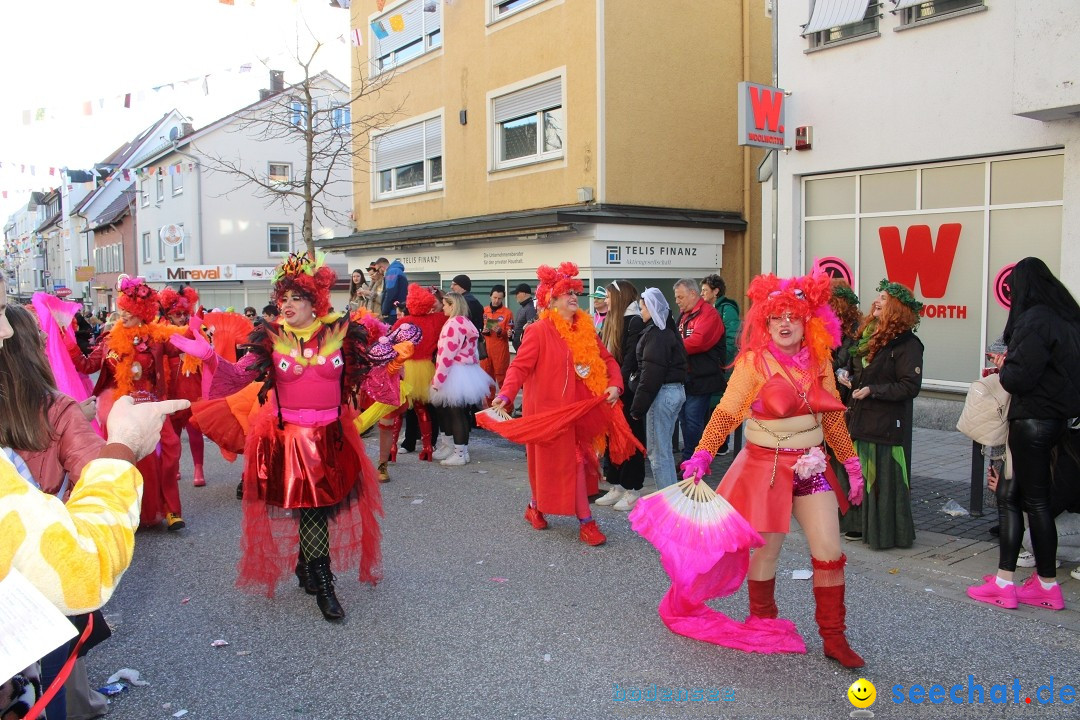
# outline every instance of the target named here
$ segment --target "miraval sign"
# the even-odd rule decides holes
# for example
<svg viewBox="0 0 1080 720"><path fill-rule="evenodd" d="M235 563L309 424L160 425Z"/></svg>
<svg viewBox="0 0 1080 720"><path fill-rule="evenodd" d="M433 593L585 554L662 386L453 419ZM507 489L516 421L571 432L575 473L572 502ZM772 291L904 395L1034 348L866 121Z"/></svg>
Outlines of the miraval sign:
<svg viewBox="0 0 1080 720"><path fill-rule="evenodd" d="M785 148L785 122L786 106L784 89L748 82L739 82L738 87L738 144L766 148L781 149Z"/></svg>
<svg viewBox="0 0 1080 720"><path fill-rule="evenodd" d="M159 270L152 270L147 273L147 279L151 281L163 281L167 282L180 281L196 282L219 281L229 281L238 280L236 264L182 266L165 268L163 272Z"/></svg>

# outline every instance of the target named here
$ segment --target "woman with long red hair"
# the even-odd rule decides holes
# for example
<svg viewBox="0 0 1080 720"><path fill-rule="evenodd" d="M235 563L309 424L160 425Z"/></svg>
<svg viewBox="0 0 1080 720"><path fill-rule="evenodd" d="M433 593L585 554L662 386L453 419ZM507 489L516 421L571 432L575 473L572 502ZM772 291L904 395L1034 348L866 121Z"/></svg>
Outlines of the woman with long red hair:
<svg viewBox="0 0 1080 720"><path fill-rule="evenodd" d="M845 518L845 527L853 528L844 535L849 539L861 539L875 549L910 548L915 540L910 495L910 436L913 420L913 401L921 389L923 344L914 334L922 305L904 285L882 280L869 314L863 319L853 357L852 378L846 383L851 390L847 420L856 451L869 479L864 488L862 505Z"/></svg>

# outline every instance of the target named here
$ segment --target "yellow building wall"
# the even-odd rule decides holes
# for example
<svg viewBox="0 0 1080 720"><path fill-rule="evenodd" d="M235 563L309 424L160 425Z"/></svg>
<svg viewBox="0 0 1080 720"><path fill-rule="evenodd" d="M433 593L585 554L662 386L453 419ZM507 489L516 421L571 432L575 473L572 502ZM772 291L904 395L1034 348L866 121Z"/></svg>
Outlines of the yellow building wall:
<svg viewBox="0 0 1080 720"><path fill-rule="evenodd" d="M353 106L353 121L377 108L381 110L402 106L396 123L443 108L444 191L388 201L372 202L372 176L365 158L354 169L357 229L390 227L531 208L576 204L578 187L596 185L596 46L595 3L568 0L546 2L486 27L485 1L469 0L442 5L444 47L398 68L395 79L376 97L362 99ZM565 158L508 170L492 172L489 92L562 68L566 112ZM374 1L353 2L353 20L364 32L377 14ZM467 111L467 125L459 124L460 110ZM357 87L360 71L353 69L353 88ZM394 7L387 2L384 13Z"/></svg>

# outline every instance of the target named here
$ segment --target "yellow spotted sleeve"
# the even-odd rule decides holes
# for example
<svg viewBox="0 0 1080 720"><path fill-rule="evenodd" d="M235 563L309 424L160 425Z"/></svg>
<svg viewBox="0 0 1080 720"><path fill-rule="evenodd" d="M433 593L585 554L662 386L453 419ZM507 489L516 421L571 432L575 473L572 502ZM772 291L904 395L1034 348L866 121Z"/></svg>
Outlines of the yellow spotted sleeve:
<svg viewBox="0 0 1080 720"><path fill-rule="evenodd" d="M97 459L87 464L66 505L56 497L43 493L24 480L6 458L0 458L0 579L14 566L66 615L90 612L106 603L131 561L134 545L134 532L138 525L143 485L141 474L128 462L112 459Z"/></svg>

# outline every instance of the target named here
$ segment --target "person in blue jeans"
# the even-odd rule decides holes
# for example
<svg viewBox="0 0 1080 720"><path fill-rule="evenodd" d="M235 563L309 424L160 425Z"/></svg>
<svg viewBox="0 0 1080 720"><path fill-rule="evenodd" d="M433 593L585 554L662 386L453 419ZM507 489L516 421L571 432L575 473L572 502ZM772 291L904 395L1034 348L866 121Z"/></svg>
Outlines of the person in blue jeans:
<svg viewBox="0 0 1080 720"><path fill-rule="evenodd" d="M724 371L725 359L724 325L716 309L701 297L699 282L690 278L684 278L676 282L673 289L676 304L679 308L678 334L682 337L688 360L685 388L686 399L679 417L683 438L682 456L684 461L690 458L700 440L708 415L712 395L723 393L727 385Z"/></svg>
<svg viewBox="0 0 1080 720"><path fill-rule="evenodd" d="M634 419L645 418L647 453L657 490L677 482L676 468L670 439L685 398L685 386L688 360L685 347L675 328L667 301L658 289L648 288L642 293L641 318L644 324L636 349L638 375L630 380L637 383L629 415Z"/></svg>

